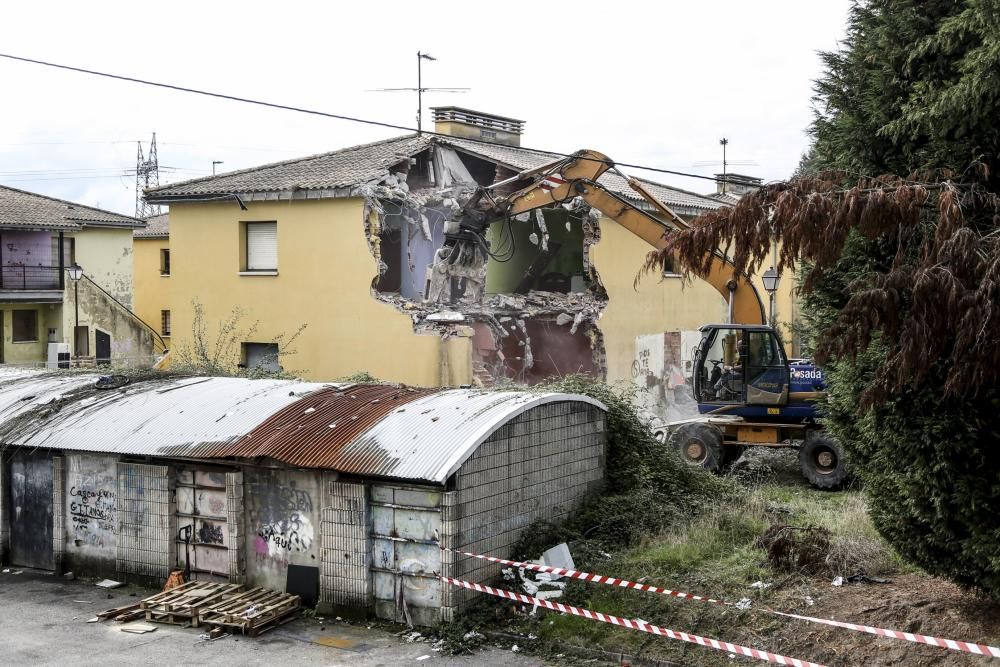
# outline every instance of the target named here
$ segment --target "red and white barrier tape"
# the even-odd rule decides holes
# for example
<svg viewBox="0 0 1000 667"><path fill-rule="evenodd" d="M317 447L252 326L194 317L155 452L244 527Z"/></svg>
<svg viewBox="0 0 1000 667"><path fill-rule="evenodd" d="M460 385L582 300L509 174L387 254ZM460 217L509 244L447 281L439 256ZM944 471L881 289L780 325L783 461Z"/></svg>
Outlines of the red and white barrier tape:
<svg viewBox="0 0 1000 667"><path fill-rule="evenodd" d="M979 644L887 629L784 612L764 607L754 607L753 609L775 615L871 634L877 636L903 640L972 654L996 657L1000 658L1000 648L983 644ZM736 606L734 603L610 577L579 571L508 560L479 554L442 548L444 550L479 559L520 568L550 573L591 582L632 589L729 606Z"/></svg>
<svg viewBox="0 0 1000 667"><path fill-rule="evenodd" d="M782 665L790 665L796 667L824 667L816 663L792 658L739 645L655 626L638 619L627 619L575 607L505 590L445 577L440 578L447 583L506 599L520 602L623 627L728 652Z"/></svg>

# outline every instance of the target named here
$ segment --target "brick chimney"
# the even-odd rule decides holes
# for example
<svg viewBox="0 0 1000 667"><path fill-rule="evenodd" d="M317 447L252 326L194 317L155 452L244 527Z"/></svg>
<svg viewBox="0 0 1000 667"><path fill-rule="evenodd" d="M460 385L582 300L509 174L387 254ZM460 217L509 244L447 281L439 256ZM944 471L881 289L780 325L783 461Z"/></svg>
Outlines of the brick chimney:
<svg viewBox="0 0 1000 667"><path fill-rule="evenodd" d="M520 137L523 132L524 121L453 106L432 107L436 132L456 137L477 139L510 146L520 146Z"/></svg>

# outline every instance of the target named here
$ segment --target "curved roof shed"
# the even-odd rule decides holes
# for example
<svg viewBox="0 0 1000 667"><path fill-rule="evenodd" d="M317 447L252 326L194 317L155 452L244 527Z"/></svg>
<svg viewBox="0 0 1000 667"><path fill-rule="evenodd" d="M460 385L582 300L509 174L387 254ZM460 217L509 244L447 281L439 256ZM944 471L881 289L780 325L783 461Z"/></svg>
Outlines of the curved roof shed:
<svg viewBox="0 0 1000 667"><path fill-rule="evenodd" d="M269 457L294 466L329 469L349 474L442 483L460 467L491 434L516 417L533 408L556 402L573 402L587 404L606 412L607 407L599 401L582 395L517 391L492 391L468 389L432 390L373 385L357 385L346 388L326 388L280 410L248 434L228 446L214 451L212 456L242 458Z"/></svg>

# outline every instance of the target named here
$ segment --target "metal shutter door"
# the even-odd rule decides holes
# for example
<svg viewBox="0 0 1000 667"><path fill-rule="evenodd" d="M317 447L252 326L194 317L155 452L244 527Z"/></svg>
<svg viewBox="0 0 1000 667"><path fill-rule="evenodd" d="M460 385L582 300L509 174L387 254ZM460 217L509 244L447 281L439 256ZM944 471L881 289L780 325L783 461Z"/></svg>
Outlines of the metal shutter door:
<svg viewBox="0 0 1000 667"><path fill-rule="evenodd" d="M247 271L268 270L277 270L277 241L276 222L254 222L246 224L247 266Z"/></svg>

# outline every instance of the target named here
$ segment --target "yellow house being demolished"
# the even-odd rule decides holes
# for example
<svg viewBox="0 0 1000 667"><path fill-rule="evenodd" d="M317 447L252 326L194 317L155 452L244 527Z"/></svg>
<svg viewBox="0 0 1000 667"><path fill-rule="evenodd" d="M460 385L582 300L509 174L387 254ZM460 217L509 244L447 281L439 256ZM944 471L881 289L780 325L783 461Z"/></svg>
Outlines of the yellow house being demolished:
<svg viewBox="0 0 1000 667"><path fill-rule="evenodd" d="M222 322L237 308L257 326L233 347L242 364L279 367L309 379L326 380L365 371L379 378L421 386L495 385L510 382L532 384L569 373L587 373L603 379L637 383L655 413L669 412L675 389L683 384L699 325L727 318L727 301L706 282L686 283L671 274L632 284L649 246L614 222L585 207L552 207L492 227L482 298L443 305L425 302L427 271L443 241L445 223L477 185L491 185L558 157L519 147L523 121L451 107L434 109L437 135L410 135L303 158L161 187L146 192L148 201L169 205L169 303L159 308L169 316L174 355L190 349L197 310L203 313L201 337L213 338ZM643 180L646 189L686 220L725 204L716 199ZM641 208L656 213L620 176L607 172L600 184ZM136 270L152 274L162 272L161 251ZM305 328L288 349L281 346L304 324Z"/></svg>

